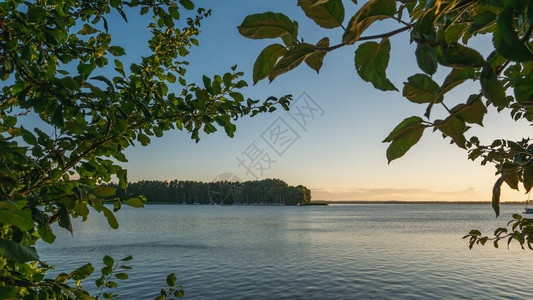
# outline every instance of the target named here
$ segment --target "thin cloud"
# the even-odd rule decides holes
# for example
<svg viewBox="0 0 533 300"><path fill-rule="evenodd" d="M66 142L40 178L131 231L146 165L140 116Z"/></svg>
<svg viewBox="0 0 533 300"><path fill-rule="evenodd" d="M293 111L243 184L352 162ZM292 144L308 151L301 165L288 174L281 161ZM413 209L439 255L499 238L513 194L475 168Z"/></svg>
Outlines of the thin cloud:
<svg viewBox="0 0 533 300"><path fill-rule="evenodd" d="M482 201L487 200L472 187L463 190L447 191L438 191L427 188L360 188L347 190L337 189L330 189L318 188L312 189L313 199L320 200L333 200L337 201L348 200L362 201L366 200L371 201L389 201L393 200L400 201Z"/></svg>

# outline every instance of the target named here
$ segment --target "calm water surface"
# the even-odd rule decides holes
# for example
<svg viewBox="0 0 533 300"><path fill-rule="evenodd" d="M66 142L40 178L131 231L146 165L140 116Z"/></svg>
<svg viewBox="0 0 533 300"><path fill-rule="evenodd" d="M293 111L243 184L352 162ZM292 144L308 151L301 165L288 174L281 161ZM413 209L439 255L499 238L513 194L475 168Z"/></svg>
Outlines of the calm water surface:
<svg viewBox="0 0 533 300"><path fill-rule="evenodd" d="M179 282L185 286L186 299L455 299L532 299L531 274L533 269L532 252L513 248L476 247L470 251L462 236L471 229L476 228L488 233L509 220L511 214L523 211L523 206L503 206L503 215L496 220L489 205L339 205L324 207L296 207L149 205L143 209L124 208L116 214L120 224L119 230L111 230L102 216L92 211L87 222L74 224L74 236L62 229L56 229L57 242L52 245L41 243L38 247L42 260L61 266L57 271L71 271L87 262L92 262L100 270L102 257L108 254L118 259L131 254L135 259L129 262L134 269L129 272L130 279L120 283L121 299L145 299L156 296L165 284L166 274L176 273ZM86 287L95 291L93 283L87 282Z"/></svg>

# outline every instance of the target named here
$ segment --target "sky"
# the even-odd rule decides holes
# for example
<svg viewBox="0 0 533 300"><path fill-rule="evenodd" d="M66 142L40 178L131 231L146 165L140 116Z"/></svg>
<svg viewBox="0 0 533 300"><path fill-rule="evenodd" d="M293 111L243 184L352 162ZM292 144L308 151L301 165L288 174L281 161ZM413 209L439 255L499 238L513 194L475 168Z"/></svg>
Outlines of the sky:
<svg viewBox="0 0 533 300"><path fill-rule="evenodd" d="M381 142L397 124L407 117L424 115L425 106L411 103L398 92L385 92L377 90L359 78L354 67L354 54L357 44L328 53L319 74L304 65L277 78L270 84L265 80L244 90L244 96L257 99L292 94L295 100L291 114L282 110L239 120L234 138L227 137L222 129L211 135L202 135L200 143L195 143L185 131L170 131L146 147L131 147L126 152L129 161L126 165L130 180L156 179L161 180L173 179L210 181L222 174L233 173L242 181L277 177L292 185L302 184L311 189L314 200L489 201L493 184L496 179L494 166L480 166L479 161L473 162L467 159L467 152L450 143L439 134L427 130L421 140L403 157L388 164L385 154L387 145ZM209 1L194 1L198 7L212 8L213 14L202 23L199 47L193 48L187 59L190 63L187 80L201 83L202 75L224 74L235 64L245 73L245 78L251 85L253 62L264 47L280 40L249 40L238 34L237 27L248 14L270 11L280 12L299 22L299 33L305 42L314 43L326 36L330 38L331 44L339 44L343 31L338 28L330 30L322 29L305 16L294 0L256 1L247 0ZM128 25L117 19L110 25L114 44L124 45L128 54L126 60L134 60L147 52L146 41L149 37L144 19L131 16ZM421 72L416 65L413 45L409 45L409 33L403 33L390 39L393 46L387 75L400 91L408 76ZM498 114L491 108L482 127L475 125L468 133L478 136L482 142L488 143L496 138L519 139L529 135L527 124L512 121L508 113ZM444 99L449 107L466 100L470 94L479 92L479 83L471 83L449 92ZM400 25L393 21L382 21L372 26L365 36L395 30ZM253 153L261 153L264 170L253 170L253 174L245 169ZM511 191L507 186L502 192L502 201L518 201L527 199L522 192ZM486 56L490 47L490 40L475 39L469 44ZM351 1L345 1L347 19L356 12L357 6ZM433 78L441 84L449 69L441 67ZM278 129L283 133L285 144L271 135ZM307 106L314 114L305 118L298 114L298 108L304 113ZM438 108L432 114L446 116Z"/></svg>

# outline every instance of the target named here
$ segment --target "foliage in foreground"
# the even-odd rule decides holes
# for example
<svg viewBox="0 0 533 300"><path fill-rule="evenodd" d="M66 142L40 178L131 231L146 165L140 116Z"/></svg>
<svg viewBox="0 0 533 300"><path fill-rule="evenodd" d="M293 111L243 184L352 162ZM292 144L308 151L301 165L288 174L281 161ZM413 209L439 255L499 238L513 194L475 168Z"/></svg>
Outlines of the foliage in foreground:
<svg viewBox="0 0 533 300"><path fill-rule="evenodd" d="M402 156L419 141L426 130L437 132L452 143L468 151L468 158L472 160L480 159L482 165L490 163L496 166L499 177L494 186L492 202L495 213L499 215L500 190L504 182L513 189L518 190L520 181L528 194L533 186L533 141L528 137L518 141L507 140L503 137L485 145L475 136L468 136L467 131L473 126L481 126L488 108L492 107L502 114L507 113L515 120L533 122L533 55L532 46L533 18L533 1L505 0L372 0L359 4L357 0L347 1L351 7L345 8L342 0L298 0L298 5L310 19L322 28L339 30L343 34L335 37L339 42L331 46L329 36L310 43L299 36L298 23L281 13L267 12L247 16L238 28L242 35L251 39L270 39L279 38L280 42L267 46L258 56L253 69L254 83L267 78L271 81L304 63L317 72L321 69L325 55L341 47L357 46L354 52L355 69L362 79L381 91L400 91L386 76L391 50L390 37L404 33L404 41L416 44L415 56L421 72L407 77L402 88L402 94L408 101L425 106L427 110L423 116L411 116L399 123L385 139L384 143L390 143L386 154L389 162ZM533 240L531 220L522 218L516 226L516 216L507 238L529 246ZM469 80L479 83L480 91L460 99L450 99L446 93ZM492 40L493 50L485 57L467 43L474 36L484 36ZM376 22L383 20L395 27L381 34L364 35L368 28ZM474 230L466 237L471 237L471 242L484 244L487 239ZM439 70L448 74L442 83L436 82L433 76ZM440 105L445 112L444 116L434 117L433 110ZM503 238L504 228L495 231L495 239Z"/></svg>
<svg viewBox="0 0 533 300"><path fill-rule="evenodd" d="M32 1L8 0L0 3L0 78L2 83L0 99L0 298L48 299L113 297L102 289L115 287L116 283L109 278L125 279L127 275L115 272L116 266L111 257L104 258L105 268L96 284L101 290L100 295L90 295L80 284L94 269L90 263L68 274L62 274L55 278L47 278L46 273L51 267L40 260L34 245L40 240L53 244L55 237L52 227L54 223L72 232L72 217L86 220L90 209L103 213L112 229L119 226L114 214L123 204L135 207L143 207L143 197L125 195L116 197L116 189L102 185L116 176L122 189L127 189L127 173L118 163L127 161L123 153L128 146L148 145L152 137L161 137L165 131L176 129L187 131L197 142L201 131L209 134L222 127L230 138L235 131L234 121L241 117L275 110L277 103L287 109L290 97L270 98L263 102L244 98L239 90L247 85L234 65L228 73L210 78L204 76L202 86L185 81L187 63L184 58L198 42L196 38L202 20L210 15L210 11L200 8L196 10L191 0L133 0L129 1L107 0ZM125 56L125 50L112 42L108 29L108 19L127 21L127 14L145 14L151 37L148 42L149 53L137 62L126 65L120 58ZM161 293L160 299L182 295L183 291L175 285L175 276L167 278L170 289Z"/></svg>

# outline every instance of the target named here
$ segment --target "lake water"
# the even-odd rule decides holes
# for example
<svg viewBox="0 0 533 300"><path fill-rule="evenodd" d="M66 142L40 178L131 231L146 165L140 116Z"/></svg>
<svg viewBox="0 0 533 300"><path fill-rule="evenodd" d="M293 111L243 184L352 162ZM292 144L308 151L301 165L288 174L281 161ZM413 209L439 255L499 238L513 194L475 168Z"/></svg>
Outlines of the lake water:
<svg viewBox="0 0 533 300"><path fill-rule="evenodd" d="M470 250L462 236L474 228L489 233L510 219L511 214L523 211L523 206L502 206L502 217L496 219L489 205L334 205L325 207L238 206L148 205L143 209L124 208L116 214L120 225L119 230L111 230L101 214L92 211L87 222L74 222L74 237L62 229L56 229L57 241L52 245L41 243L38 247L41 258L49 263L62 266L57 271L71 271L87 262L92 262L100 272L102 256L108 254L118 259L131 254L134 258L129 264L134 268L129 273L131 279L121 282L120 299L152 299L165 284L166 274L175 273L186 292L185 299L461 299L532 299L531 276L533 268L532 251L513 247L509 251L503 244L498 250L489 245ZM94 283L86 281L86 287L95 291Z"/></svg>

